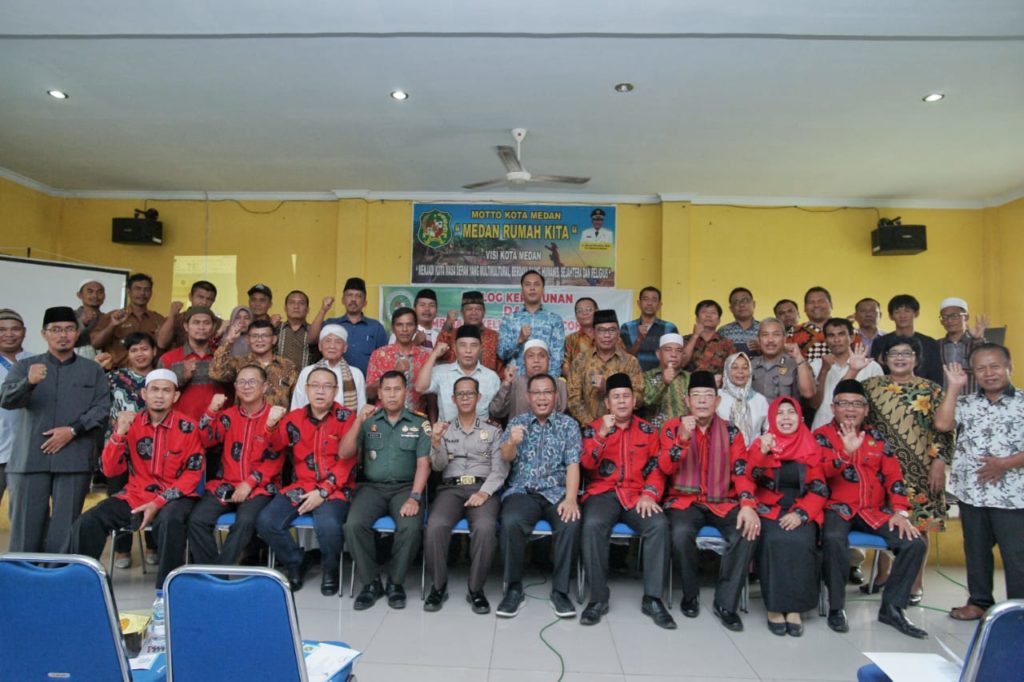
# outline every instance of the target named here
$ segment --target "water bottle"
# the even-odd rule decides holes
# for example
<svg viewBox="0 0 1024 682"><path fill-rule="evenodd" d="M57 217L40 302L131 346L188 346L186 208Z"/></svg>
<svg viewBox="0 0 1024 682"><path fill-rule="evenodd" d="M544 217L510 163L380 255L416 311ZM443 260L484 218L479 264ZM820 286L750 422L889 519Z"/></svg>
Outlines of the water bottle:
<svg viewBox="0 0 1024 682"><path fill-rule="evenodd" d="M166 648L166 627L164 611L164 595L163 590L157 590L156 597L153 603L151 620L147 628L146 637L146 644L144 648L145 653L157 653L164 652Z"/></svg>

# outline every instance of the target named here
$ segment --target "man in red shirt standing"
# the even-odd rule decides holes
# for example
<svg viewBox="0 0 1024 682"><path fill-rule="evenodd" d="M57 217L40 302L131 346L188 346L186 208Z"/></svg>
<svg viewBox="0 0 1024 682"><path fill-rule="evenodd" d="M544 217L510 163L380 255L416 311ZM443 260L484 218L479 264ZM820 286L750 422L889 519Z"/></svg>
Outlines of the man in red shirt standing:
<svg viewBox="0 0 1024 682"><path fill-rule="evenodd" d="M199 421L214 395L222 391L218 383L209 376L209 367L213 356L212 339L215 332L214 315L208 307L192 306L183 315L186 338L184 345L173 349L161 356L159 363L161 367L169 369L176 374L180 395L176 408L191 419Z"/></svg>
<svg viewBox="0 0 1024 682"><path fill-rule="evenodd" d="M584 564L590 585L590 601L579 618L582 625L596 625L608 610L609 590L607 584L610 536L614 525L621 520L642 536L644 556L642 612L651 617L660 628L675 629L676 624L661 599L668 556L669 526L659 504L664 485L664 476L658 467L659 441L657 430L649 423L632 414L636 401L630 376L624 373L616 373L607 378L605 404L609 412L583 429L583 451L580 463L588 478L583 498L582 551Z"/></svg>
<svg viewBox="0 0 1024 682"><path fill-rule="evenodd" d="M196 501L204 467L204 452L197 423L173 408L180 395L175 374L166 368L149 372L141 393L147 408L142 413L119 412L115 429L102 452L103 473L110 478L129 471L128 482L122 491L104 501L81 516L71 529L68 552L100 557L111 530L127 527L144 530L152 523L160 559L155 584L161 588L167 575L185 561L186 519Z"/></svg>

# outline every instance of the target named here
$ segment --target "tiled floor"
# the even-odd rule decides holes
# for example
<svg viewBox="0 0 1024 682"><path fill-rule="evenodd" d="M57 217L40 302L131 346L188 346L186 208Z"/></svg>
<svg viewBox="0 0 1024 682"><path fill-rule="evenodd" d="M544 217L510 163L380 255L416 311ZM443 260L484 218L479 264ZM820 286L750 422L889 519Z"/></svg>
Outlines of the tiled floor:
<svg viewBox="0 0 1024 682"><path fill-rule="evenodd" d="M532 598L516 619L474 615L464 601L465 566L453 568L450 599L439 614L422 612L417 573L408 579L409 607L402 611L390 610L383 600L368 611L354 612L351 598L321 597L316 569L311 574L306 588L296 594L301 632L304 638L342 640L364 652L355 669L361 682L390 681L409 677L420 682L557 681L564 665L564 680L583 682L654 682L710 680L855 680L857 668L868 662L861 652L874 650L943 653L936 636L962 657L975 625L953 621L945 614L949 607L965 602L965 591L929 569L925 584L925 604L941 611L913 608L907 611L914 622L926 628L932 636L920 642L876 622L878 596L869 599L850 587L848 609L851 633L834 634L817 614L806 614L803 638L777 637L767 632L764 607L754 584L749 614L743 616L746 628L741 634L725 631L709 611L712 594L710 582L701 593L702 613L696 620L681 618L676 602L672 611L680 626L676 631L662 631L640 613L641 586L638 577L613 576L611 613L597 626L581 627L576 620L556 620L546 601L549 587L542 583L526 589ZM120 609L148 608L153 598L152 578L135 569L114 572L115 593ZM499 600L500 574L494 573L486 591L494 607ZM946 573L963 583L964 569L946 569ZM1002 573L995 578L1002 598ZM561 658L541 640L541 634ZM6 546L6 537L0 536L0 546ZM539 573L531 582L541 582Z"/></svg>

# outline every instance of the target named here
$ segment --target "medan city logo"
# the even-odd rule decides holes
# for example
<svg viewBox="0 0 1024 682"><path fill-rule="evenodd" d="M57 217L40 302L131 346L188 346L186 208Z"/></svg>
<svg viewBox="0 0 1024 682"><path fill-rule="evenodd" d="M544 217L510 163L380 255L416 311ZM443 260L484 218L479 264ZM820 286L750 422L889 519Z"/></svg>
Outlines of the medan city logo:
<svg viewBox="0 0 1024 682"><path fill-rule="evenodd" d="M420 243L429 248L434 249L444 247L452 240L451 217L449 213L437 209L433 209L424 213L420 217L417 238Z"/></svg>

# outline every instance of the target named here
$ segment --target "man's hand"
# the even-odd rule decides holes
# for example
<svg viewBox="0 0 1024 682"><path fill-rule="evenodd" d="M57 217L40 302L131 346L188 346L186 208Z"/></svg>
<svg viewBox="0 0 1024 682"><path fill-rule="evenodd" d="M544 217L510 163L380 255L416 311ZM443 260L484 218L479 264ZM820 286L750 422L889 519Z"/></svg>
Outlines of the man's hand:
<svg viewBox="0 0 1024 682"><path fill-rule="evenodd" d="M867 354L865 346L861 345L852 349L849 358L849 365L850 369L856 372L859 372L867 367L871 361ZM830 355L824 357L830 357Z"/></svg>
<svg viewBox="0 0 1024 682"><path fill-rule="evenodd" d="M606 414L601 417L601 423L597 434L602 438L606 438L612 431L615 425L615 419L613 415L609 414Z"/></svg>
<svg viewBox="0 0 1024 682"><path fill-rule="evenodd" d="M978 315L975 319L975 323L971 331L971 335L976 339L982 337L988 327L988 320L986 315Z"/></svg>
<svg viewBox="0 0 1024 682"><path fill-rule="evenodd" d="M333 296L327 296L323 298L322 303L321 310L325 312L329 311L333 306L335 300Z"/></svg>
<svg viewBox="0 0 1024 682"><path fill-rule="evenodd" d="M578 504L575 499L565 499L557 505L557 511L560 518L564 523L567 523L577 521L580 517L580 512Z"/></svg>
<svg viewBox="0 0 1024 682"><path fill-rule="evenodd" d="M45 379L47 375L47 366L43 363L36 363L31 365L28 370L27 378L29 385L37 385Z"/></svg>
<svg viewBox="0 0 1024 682"><path fill-rule="evenodd" d="M411 517L418 514L420 506L418 502L410 497L405 501L400 509L400 517Z"/></svg>
<svg viewBox="0 0 1024 682"><path fill-rule="evenodd" d="M117 414L115 430L117 434L122 436L126 435L136 416L136 412L126 411L121 411Z"/></svg>
<svg viewBox="0 0 1024 682"><path fill-rule="evenodd" d="M508 441L517 446L523 442L526 431L525 426L517 424L510 427L510 433Z"/></svg>
<svg viewBox="0 0 1024 682"><path fill-rule="evenodd" d="M766 455L770 453L775 446L776 443L774 434L770 433L765 433L760 438L760 446L762 453Z"/></svg>
<svg viewBox="0 0 1024 682"><path fill-rule="evenodd" d="M672 364L668 364L662 371L661 375L664 383L667 384L671 383L678 375L678 371L676 367Z"/></svg>
<svg viewBox="0 0 1024 682"><path fill-rule="evenodd" d="M378 410L377 406L369 404L365 404L359 411L357 415L357 419L360 424L364 422L374 414Z"/></svg>
<svg viewBox="0 0 1024 682"><path fill-rule="evenodd" d="M435 360L439 359L447 353L449 349L449 344L442 342L438 342L432 350L431 355Z"/></svg>
<svg viewBox="0 0 1024 682"><path fill-rule="evenodd" d="M478 491L470 496L463 506L469 508L480 507L488 500L490 496L488 493L482 491Z"/></svg>
<svg viewBox="0 0 1024 682"><path fill-rule="evenodd" d="M641 518L647 518L663 511L660 505L650 496L646 494L642 494L639 499L636 506L636 511Z"/></svg>
<svg viewBox="0 0 1024 682"><path fill-rule="evenodd" d="M937 493L943 490L946 484L945 475L945 462L939 457L933 458L929 468L928 481L929 490L933 493Z"/></svg>
<svg viewBox="0 0 1024 682"><path fill-rule="evenodd" d="M208 411L212 413L217 413L223 408L227 400L227 396L224 394L215 394L211 400L208 407Z"/></svg>
<svg viewBox="0 0 1024 682"><path fill-rule="evenodd" d="M779 520L779 525L783 530L790 531L795 529L802 525L802 519L794 512L789 512L781 517Z"/></svg>
<svg viewBox="0 0 1024 682"><path fill-rule="evenodd" d="M454 310L449 310L446 315L444 326L444 329L449 330L454 329L454 325L458 318L458 312Z"/></svg>
<svg viewBox="0 0 1024 682"><path fill-rule="evenodd" d="M403 373L407 372L411 367L411 359L404 357L399 357L396 361L394 365L394 370ZM418 345L423 342L417 343L415 339L413 341L414 345Z"/></svg>
<svg viewBox="0 0 1024 682"><path fill-rule="evenodd" d="M247 500L249 495L252 491L252 487L247 482L243 481L236 488L230 499L231 502L239 504Z"/></svg>
<svg viewBox="0 0 1024 682"><path fill-rule="evenodd" d="M276 426L286 413L287 411L285 407L275 405L270 408L266 424L267 429L272 429Z"/></svg>
<svg viewBox="0 0 1024 682"><path fill-rule="evenodd" d="M439 422L434 425L431 431L431 441L432 447L436 449L440 447L443 435L447 430L449 426L449 422Z"/></svg>
<svg viewBox="0 0 1024 682"><path fill-rule="evenodd" d="M223 337L222 345L226 345L232 343L241 337L245 323L241 319L237 319L231 323Z"/></svg>
<svg viewBox="0 0 1024 682"><path fill-rule="evenodd" d="M187 360L183 362L183 378L185 383L188 383L194 375L196 370L198 361L193 359L194 360Z"/></svg>
<svg viewBox="0 0 1024 682"><path fill-rule="evenodd" d="M275 328L279 327L282 321L282 316L279 314L275 314L270 316L270 321L273 327Z"/></svg>
<svg viewBox="0 0 1024 682"><path fill-rule="evenodd" d="M692 415L688 415L681 418L679 429L677 432L677 443L683 443L689 441L697 427L696 417Z"/></svg>
<svg viewBox="0 0 1024 682"><path fill-rule="evenodd" d="M756 337L752 339L748 340L746 344L749 351L755 353L760 352L760 348L759 341Z"/></svg>
<svg viewBox="0 0 1024 682"><path fill-rule="evenodd" d="M169 317L173 318L182 311L183 307L183 303L180 301L173 301L170 306Z"/></svg>
<svg viewBox="0 0 1024 682"><path fill-rule="evenodd" d="M118 309L111 312L111 326L118 326L123 323L128 319L129 313L127 309Z"/></svg>
<svg viewBox="0 0 1024 682"><path fill-rule="evenodd" d="M101 352L96 355L94 359L105 371L110 371L113 367L113 355L107 352Z"/></svg>
<svg viewBox="0 0 1024 682"><path fill-rule="evenodd" d="M503 373L502 379L502 383L506 385L510 385L514 380L517 375L517 369L514 361L504 368Z"/></svg>
<svg viewBox="0 0 1024 682"><path fill-rule="evenodd" d="M651 325L646 325L642 324L637 326L638 342L644 340L648 334L650 330Z"/></svg>
<svg viewBox="0 0 1024 682"><path fill-rule="evenodd" d="M155 502L150 502L130 510L132 514L141 513L143 514L138 530L143 531L148 527L155 517L159 510Z"/></svg>
<svg viewBox="0 0 1024 682"><path fill-rule="evenodd" d="M977 469L977 476L980 484L993 484L999 481L1009 468L1009 458L987 456L989 457L981 457L982 466Z"/></svg>
<svg viewBox="0 0 1024 682"><path fill-rule="evenodd" d="M604 390L606 378L602 373L596 372L592 372L590 375L590 385L600 393L604 393Z"/></svg>
<svg viewBox="0 0 1024 682"><path fill-rule="evenodd" d="M784 346L785 352L798 364L804 361L804 357L798 344L792 343L786 343Z"/></svg>
<svg viewBox="0 0 1024 682"><path fill-rule="evenodd" d="M99 315L98 311L94 309L83 306L79 318L82 325L87 326L97 319Z"/></svg>
<svg viewBox="0 0 1024 682"><path fill-rule="evenodd" d="M909 519L899 514L893 514L888 521L888 527L890 531L894 530L898 530L900 539L915 539L920 537L920 531L911 523Z"/></svg>
<svg viewBox="0 0 1024 682"><path fill-rule="evenodd" d="M758 537L761 527L760 519L754 509L750 507L742 507L739 512L737 518L737 528L743 537L749 541L753 541Z"/></svg>
<svg viewBox="0 0 1024 682"><path fill-rule="evenodd" d="M310 492L305 494L300 497L303 501L300 505L297 510L300 515L311 512L320 506L326 500L321 496L319 489L315 489Z"/></svg>
<svg viewBox="0 0 1024 682"><path fill-rule="evenodd" d="M532 333L532 327L529 325L523 325L520 330L518 339L517 344L520 345L524 344L530 337Z"/></svg>
<svg viewBox="0 0 1024 682"><path fill-rule="evenodd" d="M968 383L968 376L966 372L959 363L952 363L944 365L943 370L946 380L947 390L954 395L959 393Z"/></svg>
<svg viewBox="0 0 1024 682"><path fill-rule="evenodd" d="M423 346L427 339L426 334L422 330L418 329L414 336L411 343L415 346Z"/></svg>
<svg viewBox="0 0 1024 682"><path fill-rule="evenodd" d="M860 448L864 441L865 436L864 432L858 432L857 428L852 423L844 422L840 426L840 434L843 442L844 450L847 454L852 455Z"/></svg>
<svg viewBox="0 0 1024 682"><path fill-rule="evenodd" d="M835 363L835 357L830 353L821 357L821 366L819 375L819 379L824 378L827 373ZM852 358L852 352L851 354L851 360Z"/></svg>
<svg viewBox="0 0 1024 682"><path fill-rule="evenodd" d="M44 454L55 454L74 439L74 432L72 428L68 426L56 427L43 432L42 436L48 436L48 439L42 444L41 449Z"/></svg>

